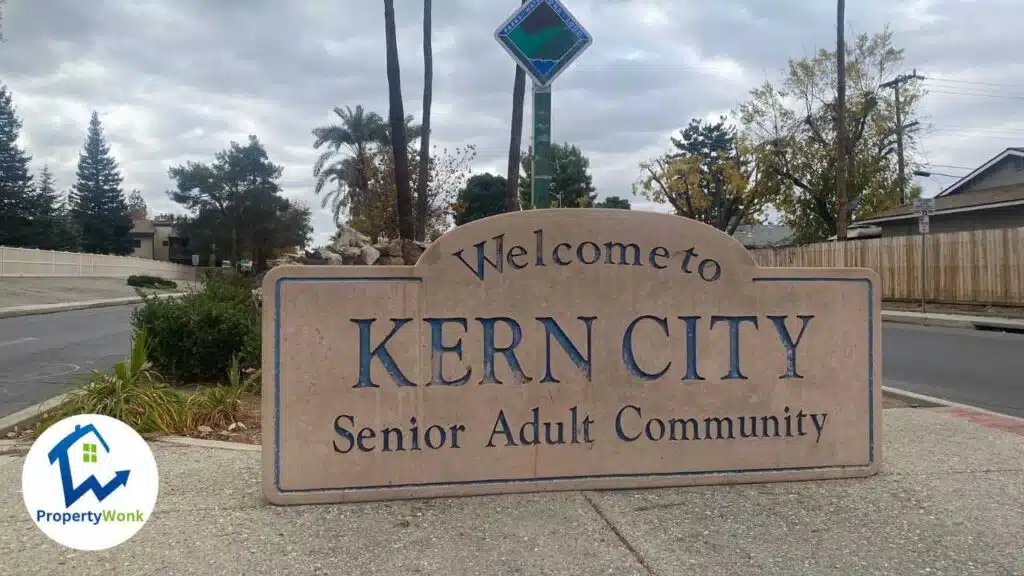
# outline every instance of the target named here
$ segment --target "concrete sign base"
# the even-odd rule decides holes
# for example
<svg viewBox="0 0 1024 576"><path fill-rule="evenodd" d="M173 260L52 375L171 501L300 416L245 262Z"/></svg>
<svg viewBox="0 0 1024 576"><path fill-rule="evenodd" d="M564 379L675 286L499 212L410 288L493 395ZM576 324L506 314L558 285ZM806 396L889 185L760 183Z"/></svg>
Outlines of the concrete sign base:
<svg viewBox="0 0 1024 576"><path fill-rule="evenodd" d="M875 474L881 458L880 298L877 275L868 269L770 269L757 267L749 252L728 235L695 221L664 214L595 209L553 209L503 214L458 227L432 244L414 267L277 267L264 279L263 374L263 493L275 504L322 503L558 490L607 489L840 478Z"/></svg>

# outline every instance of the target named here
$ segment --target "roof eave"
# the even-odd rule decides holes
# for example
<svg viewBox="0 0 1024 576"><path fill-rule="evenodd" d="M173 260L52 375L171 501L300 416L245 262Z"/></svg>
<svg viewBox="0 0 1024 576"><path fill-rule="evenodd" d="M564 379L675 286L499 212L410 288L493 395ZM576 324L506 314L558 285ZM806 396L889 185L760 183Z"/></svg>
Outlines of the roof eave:
<svg viewBox="0 0 1024 576"><path fill-rule="evenodd" d="M1020 205L1024 205L1024 199L995 202L985 204L955 208L936 210L932 216L978 211L982 210ZM900 220L917 218L919 214L911 213L910 214L898 215L884 217L872 218L857 221L852 224L871 224L879 222L895 221Z"/></svg>
<svg viewBox="0 0 1024 576"><path fill-rule="evenodd" d="M1015 148L1008 148L981 166L977 168L948 187L937 194L936 197L943 197L951 194L963 185L972 180L990 168L997 163L1010 156L1015 156L1024 157L1024 152Z"/></svg>

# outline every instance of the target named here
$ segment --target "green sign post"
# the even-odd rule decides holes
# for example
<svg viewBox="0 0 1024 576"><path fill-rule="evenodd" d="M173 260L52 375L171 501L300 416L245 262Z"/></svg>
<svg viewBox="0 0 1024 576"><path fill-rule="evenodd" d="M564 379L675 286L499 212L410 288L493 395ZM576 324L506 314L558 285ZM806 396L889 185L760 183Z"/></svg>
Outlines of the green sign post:
<svg viewBox="0 0 1024 576"><path fill-rule="evenodd" d="M551 151L551 84L592 42L592 38L558 0L530 0L521 6L495 33L495 38L534 81L533 106L532 204L536 208L550 208L550 185L553 174L553 165Z"/></svg>

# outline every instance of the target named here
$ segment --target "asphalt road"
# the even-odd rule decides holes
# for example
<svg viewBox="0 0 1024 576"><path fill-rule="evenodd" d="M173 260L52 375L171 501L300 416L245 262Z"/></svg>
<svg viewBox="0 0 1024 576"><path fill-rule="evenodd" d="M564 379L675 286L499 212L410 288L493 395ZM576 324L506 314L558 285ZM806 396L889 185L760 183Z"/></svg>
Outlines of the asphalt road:
<svg viewBox="0 0 1024 576"><path fill-rule="evenodd" d="M883 379L885 385L1024 418L1024 334L886 324L883 328Z"/></svg>
<svg viewBox="0 0 1024 576"><path fill-rule="evenodd" d="M55 396L76 383L73 374L87 374L93 369L106 369L130 354L129 321L134 305L0 319L0 418Z"/></svg>
<svg viewBox="0 0 1024 576"><path fill-rule="evenodd" d="M883 327L883 376L885 385L1018 416L1024 417L1024 335L890 324ZM65 390L73 373L85 373L94 368L107 368L129 354L129 320L133 305L45 315L0 319L0 416L4 416L54 396Z"/></svg>

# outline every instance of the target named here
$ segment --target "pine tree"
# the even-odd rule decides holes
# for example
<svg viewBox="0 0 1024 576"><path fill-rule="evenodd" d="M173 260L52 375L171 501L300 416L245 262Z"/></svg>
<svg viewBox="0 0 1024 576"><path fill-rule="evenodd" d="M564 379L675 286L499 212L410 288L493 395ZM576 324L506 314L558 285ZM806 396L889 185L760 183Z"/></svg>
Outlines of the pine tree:
<svg viewBox="0 0 1024 576"><path fill-rule="evenodd" d="M79 234L81 250L88 253L104 253L124 255L132 253L133 249L131 235L132 221L121 185L122 179L117 165L105 140L98 114L94 111L91 118L84 150L80 155L77 173L77 179L71 199L71 213Z"/></svg>
<svg viewBox="0 0 1024 576"><path fill-rule="evenodd" d="M30 198L33 192L32 176L29 169L30 157L18 146L17 142L22 124L17 117L11 94L4 84L0 84L0 245L23 246L30 244L31 227Z"/></svg>
<svg viewBox="0 0 1024 576"><path fill-rule="evenodd" d="M76 250L77 242L70 220L64 196L56 187L53 176L48 167L44 166L39 175L30 203L30 212L33 224L31 231L30 245L41 249L71 251Z"/></svg>

